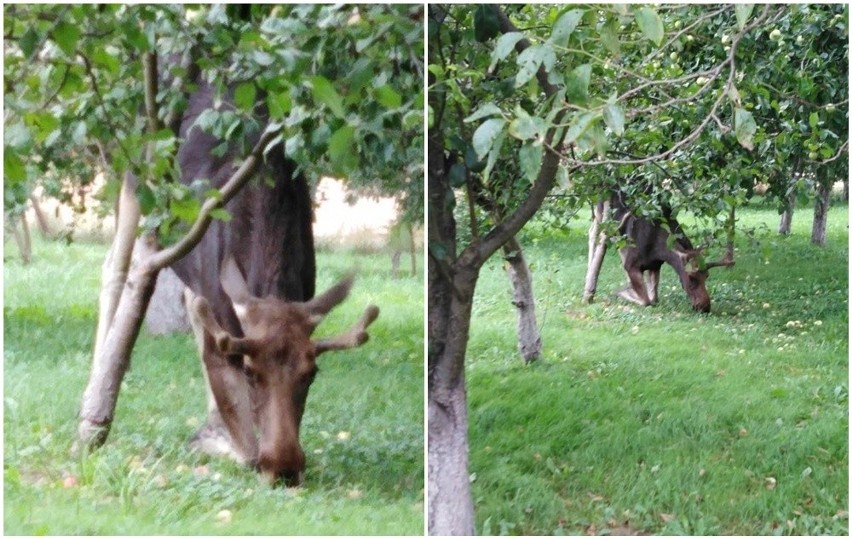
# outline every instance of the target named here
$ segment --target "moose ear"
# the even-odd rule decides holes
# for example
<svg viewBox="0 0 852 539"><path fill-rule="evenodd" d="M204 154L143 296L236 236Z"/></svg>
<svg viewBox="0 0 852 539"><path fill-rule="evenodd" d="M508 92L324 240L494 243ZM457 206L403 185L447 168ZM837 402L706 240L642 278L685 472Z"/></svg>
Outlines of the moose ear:
<svg viewBox="0 0 852 539"><path fill-rule="evenodd" d="M201 322L206 331L212 336L216 344L217 349L223 354L238 354L243 355L256 356L261 348L259 342L255 339L236 337L233 336L221 327L213 315L209 304L205 298L201 296L197 296L192 303L192 308L195 314Z"/></svg>
<svg viewBox="0 0 852 539"><path fill-rule="evenodd" d="M246 305L252 297L244 278L233 256L229 255L223 262L220 273L220 282L224 291L235 305Z"/></svg>

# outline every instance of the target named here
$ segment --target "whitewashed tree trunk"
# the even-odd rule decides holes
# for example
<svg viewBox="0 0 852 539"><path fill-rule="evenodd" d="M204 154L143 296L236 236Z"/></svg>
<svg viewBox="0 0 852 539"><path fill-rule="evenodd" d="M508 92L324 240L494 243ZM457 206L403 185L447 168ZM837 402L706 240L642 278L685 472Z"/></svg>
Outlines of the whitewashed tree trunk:
<svg viewBox="0 0 852 539"><path fill-rule="evenodd" d="M32 249L31 238L28 224L25 213L22 213L18 216L13 216L11 225L23 264L26 265L30 263L32 258Z"/></svg>
<svg viewBox="0 0 852 539"><path fill-rule="evenodd" d="M823 181L817 182L811 241L814 245L824 246L826 242L827 220L828 211L830 206L831 182Z"/></svg>
<svg viewBox="0 0 852 539"><path fill-rule="evenodd" d="M507 271L513 290L513 298L512 303L516 307L517 319L518 347L523 360L527 363L535 361L540 357L542 344L536 318L532 276L524 256L522 248L516 237L512 237L503 247L504 254L508 263Z"/></svg>
<svg viewBox="0 0 852 539"><path fill-rule="evenodd" d="M601 229L603 221L609 213L610 203L606 200L597 203L593 208L592 222L589 231L589 238L588 243L589 247L587 271L584 284L583 302L588 304L593 303L596 292L599 275L607 249L607 237Z"/></svg>
<svg viewBox="0 0 852 539"><path fill-rule="evenodd" d="M785 236L790 234L793 216L797 197L795 191L788 196L786 209L781 215L779 226L778 233Z"/></svg>

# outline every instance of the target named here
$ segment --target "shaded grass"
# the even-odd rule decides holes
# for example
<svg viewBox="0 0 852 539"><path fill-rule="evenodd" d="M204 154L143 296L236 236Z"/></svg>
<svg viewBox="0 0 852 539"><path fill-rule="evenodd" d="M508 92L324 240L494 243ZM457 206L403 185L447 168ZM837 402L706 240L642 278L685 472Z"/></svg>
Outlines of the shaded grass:
<svg viewBox="0 0 852 539"><path fill-rule="evenodd" d="M792 237L782 239L771 232L778 220L774 211L755 208L739 211L740 225L756 228L753 240L739 239L736 267L713 270L708 286L714 303L712 315L694 314L670 267L662 271L660 306L640 309L612 297L626 279L616 253L608 254L599 283L597 304L587 306L580 303L586 261L585 222L577 222L568 234L530 234L523 242L534 271L539 324L543 326L544 359L536 365L523 366L516 350L509 284L498 260L482 271L477 292L467 370L471 416L471 466L479 532L495 534L568 534L640 532L654 534L846 534L848 530L848 258L847 207L832 209L827 248L809 245L810 220L803 210L797 216Z"/></svg>
<svg viewBox="0 0 852 539"><path fill-rule="evenodd" d="M312 387L302 426L302 444L308 458L305 485L298 489L270 488L261 484L254 472L223 459L213 459L188 451L184 445L206 415L203 381L193 339L188 335L153 337L143 334L135 347L133 366L125 378L108 444L90 455L72 455L69 449L75 437L79 401L88 378L100 269L106 247L92 244L62 245L35 241L33 265L22 268L8 244L5 269L4 420L4 526L6 534L233 534L360 535L381 534L420 535L423 530L423 329L422 276L390 279L390 263L386 256L323 252L318 255L318 289L327 287L354 265L361 269L350 299L331 314L317 332L318 336L335 334L353 322L369 302L378 304L383 312L371 329L371 341L362 348L322 356L320 374ZM231 512L231 521L223 522L216 518L223 509ZM71 477L76 485L65 486Z"/></svg>

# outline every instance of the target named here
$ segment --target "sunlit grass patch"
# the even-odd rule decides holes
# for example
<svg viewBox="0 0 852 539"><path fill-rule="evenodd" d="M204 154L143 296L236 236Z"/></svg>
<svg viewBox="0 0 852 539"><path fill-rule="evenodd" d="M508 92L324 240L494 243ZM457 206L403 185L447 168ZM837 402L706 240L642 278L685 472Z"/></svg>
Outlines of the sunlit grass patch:
<svg viewBox="0 0 852 539"><path fill-rule="evenodd" d="M777 217L773 209L745 208L737 212L741 226L756 228L753 239L738 238L736 266L712 271L708 286L714 309L708 316L694 313L671 268L663 267L660 305L643 309L612 297L626 279L616 252L609 252L600 278L596 303L587 307L580 302L586 265L587 223L577 219L568 234L528 233L522 242L534 273L538 317L544 345L542 362L525 367L517 354L510 286L498 259L484 269L478 285L467 365L470 406L471 469L479 532L495 534L813 534L845 535L848 530L848 256L847 207L841 206L830 213L828 244L824 249L809 244L810 210L799 209L791 238L774 235Z"/></svg>
<svg viewBox="0 0 852 539"><path fill-rule="evenodd" d="M423 329L422 276L391 279L389 256L323 252L318 255L318 290L330 285L355 266L361 271L349 299L332 312L317 331L320 337L345 330L371 302L380 306L383 314L370 328L370 341L363 347L321 357L321 372L311 389L302 426L302 444L308 459L305 484L298 489L268 488L251 469L188 451L185 444L206 416L204 383L193 339L188 335L151 337L143 332L135 348L132 367L124 379L112 430L106 445L91 454L72 455L80 399L89 375L101 263L106 250L104 245L47 243L35 240L33 264L22 267L8 244L4 278L5 303L4 384L4 530L7 534L118 535L191 534L214 535L420 535L423 531Z"/></svg>

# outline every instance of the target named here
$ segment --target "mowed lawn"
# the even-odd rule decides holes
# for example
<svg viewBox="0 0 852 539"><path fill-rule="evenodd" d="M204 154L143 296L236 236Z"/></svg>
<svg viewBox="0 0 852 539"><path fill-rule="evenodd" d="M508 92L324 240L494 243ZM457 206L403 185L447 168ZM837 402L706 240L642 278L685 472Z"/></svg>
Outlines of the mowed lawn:
<svg viewBox="0 0 852 539"><path fill-rule="evenodd" d="M4 530L6 534L117 535L199 534L208 535L418 535L423 534L423 275L391 278L389 255L323 252L318 255L318 289L324 289L354 266L361 271L348 301L332 312L316 332L321 337L345 330L370 302L379 305L383 313L370 329L370 342L358 349L326 354L320 360L321 371L312 387L302 425L302 443L308 459L305 484L297 489L264 486L255 472L223 459L212 459L189 451L185 445L206 414L202 372L191 335L161 337L141 336L135 350L132 368L124 380L112 431L106 445L90 455L71 454L81 396L88 378L104 245L77 243L70 245L35 240L33 264L23 267L14 244L6 243L4 277Z"/></svg>
<svg viewBox="0 0 852 539"><path fill-rule="evenodd" d="M714 304L711 315L694 314L672 268L663 267L660 305L643 309L613 297L626 280L617 252L609 251L599 282L597 302L589 307L580 303L587 258L587 219L582 211L568 232L549 232L535 223L520 237L534 273L538 320L543 332L544 359L525 367L516 350L515 321L508 280L499 258L490 262L479 279L467 364L470 416L471 471L479 534L656 534L677 535L848 534L848 208L844 205L831 209L827 247L809 244L812 208L798 209L791 237L777 236L778 214L766 206L738 210L739 227L755 229L753 237L738 236L735 267L713 269L708 286Z"/></svg>

